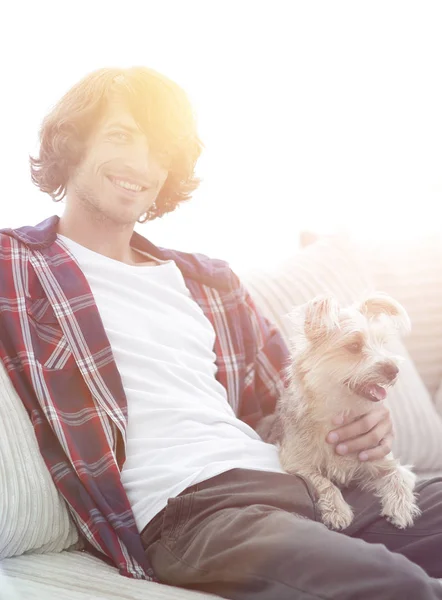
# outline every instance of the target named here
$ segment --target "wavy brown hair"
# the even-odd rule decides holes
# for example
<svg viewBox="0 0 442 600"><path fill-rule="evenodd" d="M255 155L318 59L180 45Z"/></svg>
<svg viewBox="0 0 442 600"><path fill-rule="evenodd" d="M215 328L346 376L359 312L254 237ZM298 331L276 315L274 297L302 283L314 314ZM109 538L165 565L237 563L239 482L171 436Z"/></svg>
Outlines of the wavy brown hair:
<svg viewBox="0 0 442 600"><path fill-rule="evenodd" d="M180 202L190 199L192 193L201 181L193 174L203 146L197 134L195 118L189 101L184 91L177 84L154 70L143 67L134 67L129 69L105 68L92 72L71 88L61 99L43 121L40 133L40 156L30 158L32 182L43 192L47 193L57 202L65 197L67 183L71 173L82 159L87 140L115 95L122 98L129 111L149 141L149 147L168 171L167 179L158 196L155 204L140 222L151 220L175 209Z"/></svg>

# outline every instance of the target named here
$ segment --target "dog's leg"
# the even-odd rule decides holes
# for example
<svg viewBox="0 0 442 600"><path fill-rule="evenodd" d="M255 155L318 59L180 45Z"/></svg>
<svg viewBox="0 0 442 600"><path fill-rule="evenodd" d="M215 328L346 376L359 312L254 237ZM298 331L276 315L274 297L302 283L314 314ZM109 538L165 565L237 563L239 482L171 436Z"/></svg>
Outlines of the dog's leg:
<svg viewBox="0 0 442 600"><path fill-rule="evenodd" d="M351 508L344 499L340 490L333 482L320 474L306 471L302 472L298 471L297 473L311 482L318 495L317 506L321 514L322 521L328 528L338 530L347 528L351 523L353 519L353 512Z"/></svg>
<svg viewBox="0 0 442 600"><path fill-rule="evenodd" d="M374 479L369 487L375 490L376 495L380 498L382 507L382 515L390 522L398 528L402 529L413 525L414 519L422 513L416 503L416 497L413 491L414 490L416 477L414 473L407 468L387 459L385 467L381 467L381 476Z"/></svg>

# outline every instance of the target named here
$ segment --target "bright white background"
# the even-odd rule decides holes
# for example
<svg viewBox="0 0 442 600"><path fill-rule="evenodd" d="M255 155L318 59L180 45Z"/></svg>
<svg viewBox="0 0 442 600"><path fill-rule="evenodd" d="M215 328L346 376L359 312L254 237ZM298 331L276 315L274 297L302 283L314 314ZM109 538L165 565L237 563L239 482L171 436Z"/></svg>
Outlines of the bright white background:
<svg viewBox="0 0 442 600"><path fill-rule="evenodd" d="M197 170L204 182L192 201L178 211L139 229L155 243L188 251L198 251L230 260L235 268L275 260L296 247L300 228L328 231L349 228L361 237L399 239L441 230L442 172L442 2L421 0L319 1L312 0L134 1L16 2L2 8L1 70L0 75L1 120L0 155L2 177L0 227L33 224L62 209L29 182L28 154L37 151L37 131L46 112L70 86L90 71L103 66L128 66L143 64L163 72L184 86L193 102L206 148Z"/></svg>

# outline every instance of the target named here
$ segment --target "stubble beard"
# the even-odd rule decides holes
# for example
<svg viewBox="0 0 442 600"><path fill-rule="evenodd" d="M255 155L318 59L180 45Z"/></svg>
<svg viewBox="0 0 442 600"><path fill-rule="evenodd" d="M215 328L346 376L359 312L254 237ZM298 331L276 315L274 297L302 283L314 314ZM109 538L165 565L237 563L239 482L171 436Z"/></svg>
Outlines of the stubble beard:
<svg viewBox="0 0 442 600"><path fill-rule="evenodd" d="M82 207L88 214L93 221L101 225L107 223L113 227L126 227L129 225L133 226L137 218L126 216L122 214L119 215L111 209L107 209L103 206L97 193L90 187L80 182L76 182L74 189L75 194Z"/></svg>

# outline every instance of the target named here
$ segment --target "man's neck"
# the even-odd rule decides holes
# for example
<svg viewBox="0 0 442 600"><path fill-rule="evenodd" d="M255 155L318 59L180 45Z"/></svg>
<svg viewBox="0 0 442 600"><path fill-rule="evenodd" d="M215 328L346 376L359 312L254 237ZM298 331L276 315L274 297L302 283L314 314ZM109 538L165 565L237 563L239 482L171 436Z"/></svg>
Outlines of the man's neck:
<svg viewBox="0 0 442 600"><path fill-rule="evenodd" d="M57 232L58 233L93 251L113 259L129 264L135 264L140 262L140 258L133 250L130 245L130 241L133 233L133 225L118 225L107 219L100 220L89 214L81 214L71 211L67 207L59 222Z"/></svg>

